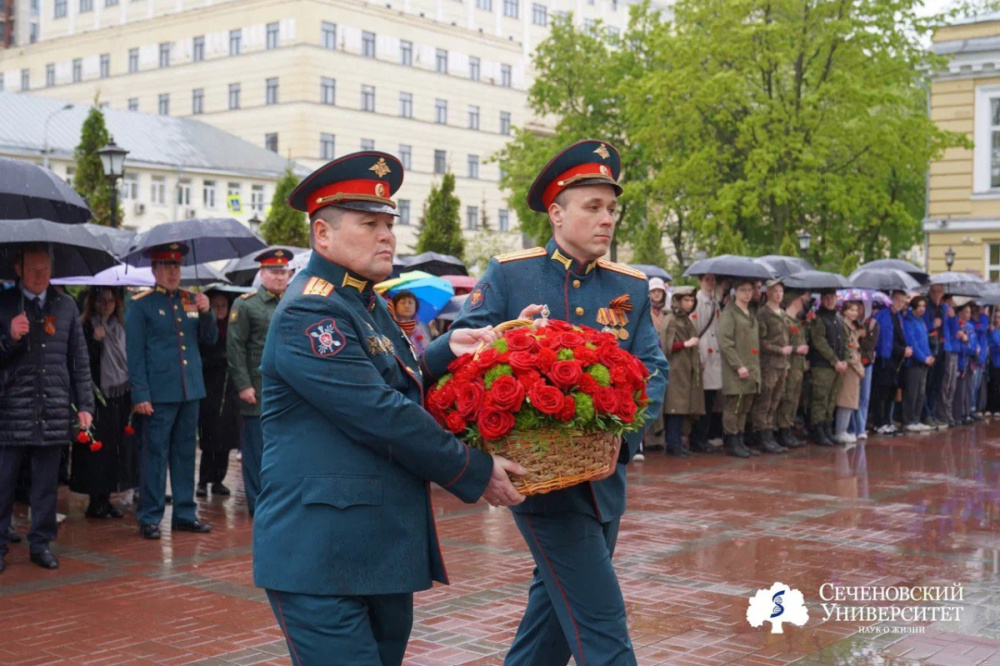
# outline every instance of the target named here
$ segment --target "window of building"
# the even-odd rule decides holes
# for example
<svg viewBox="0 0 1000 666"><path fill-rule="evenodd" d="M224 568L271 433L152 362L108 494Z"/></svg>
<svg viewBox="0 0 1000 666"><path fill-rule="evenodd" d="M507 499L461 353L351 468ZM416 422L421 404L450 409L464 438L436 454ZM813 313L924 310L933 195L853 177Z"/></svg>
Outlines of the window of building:
<svg viewBox="0 0 1000 666"><path fill-rule="evenodd" d="M434 174L445 174L447 167L447 155L445 150L434 150Z"/></svg>
<svg viewBox="0 0 1000 666"><path fill-rule="evenodd" d="M66 176L65 180L68 185L72 187L74 182L75 177L76 167L68 166L66 170Z"/></svg>
<svg viewBox="0 0 1000 666"><path fill-rule="evenodd" d="M376 40L375 33L366 31L362 34L362 56L369 58L376 58Z"/></svg>
<svg viewBox="0 0 1000 666"><path fill-rule="evenodd" d="M988 245L987 252L987 278L991 283L1000 280L1000 244L993 243Z"/></svg>
<svg viewBox="0 0 1000 666"><path fill-rule="evenodd" d="M1000 189L1000 86L981 86L976 88L976 97L974 115L974 144L973 193L986 193Z"/></svg>
<svg viewBox="0 0 1000 666"><path fill-rule="evenodd" d="M505 16L512 18L518 18L519 10L519 4L518 0L503 0L503 12Z"/></svg>
<svg viewBox="0 0 1000 666"><path fill-rule="evenodd" d="M360 142L360 149L363 151L371 151L375 150L375 140L367 138L362 138Z"/></svg>
<svg viewBox="0 0 1000 666"><path fill-rule="evenodd" d="M75 84L82 80L82 59L78 58L72 61L72 80Z"/></svg>
<svg viewBox="0 0 1000 666"><path fill-rule="evenodd" d="M228 85L228 108L231 110L236 110L240 108L241 87L241 83L233 83Z"/></svg>
<svg viewBox="0 0 1000 666"><path fill-rule="evenodd" d="M0 72L0 91L1 93L4 89L4 76L2 72Z"/></svg>
<svg viewBox="0 0 1000 666"><path fill-rule="evenodd" d="M65 17L67 14L67 0L55 0L54 5L54 17L56 19Z"/></svg>
<svg viewBox="0 0 1000 666"><path fill-rule="evenodd" d="M21 70L21 91L28 90L30 87L30 70L26 68Z"/></svg>
<svg viewBox="0 0 1000 666"><path fill-rule="evenodd" d="M123 201L134 201L138 199L138 190L139 184L138 179L138 175L134 173L125 173L122 178L120 188L120 194Z"/></svg>
<svg viewBox="0 0 1000 666"><path fill-rule="evenodd" d="M99 68L100 74L100 78L104 79L110 77L110 54L102 54L100 57L100 63Z"/></svg>
<svg viewBox="0 0 1000 666"><path fill-rule="evenodd" d="M36 43L38 40L38 23L30 23L29 30L29 43L32 44Z"/></svg>
<svg viewBox="0 0 1000 666"><path fill-rule="evenodd" d="M325 21L321 23L321 44L324 49L336 50L337 46L337 26L333 23Z"/></svg>
<svg viewBox="0 0 1000 666"><path fill-rule="evenodd" d="M98 108L103 111L109 109L110 109L110 103L108 102L100 102Z"/></svg>
<svg viewBox="0 0 1000 666"><path fill-rule="evenodd" d="M128 69L129 73L134 73L138 72L139 68L139 48L131 48L128 53Z"/></svg>
<svg viewBox="0 0 1000 666"><path fill-rule="evenodd" d="M171 46L169 43L161 43L159 46L159 67L165 68L170 66Z"/></svg>
<svg viewBox="0 0 1000 666"><path fill-rule="evenodd" d="M401 199L397 201L398 212L399 216L397 220L400 225L410 225L411 221L410 217L411 213L411 200Z"/></svg>
<svg viewBox="0 0 1000 666"><path fill-rule="evenodd" d="M276 153L278 152L278 133L266 133L264 141L265 147L266 149Z"/></svg>
<svg viewBox="0 0 1000 666"><path fill-rule="evenodd" d="M169 115L170 111L169 109L170 105L170 94L160 94L158 98L158 111L159 115Z"/></svg>
<svg viewBox="0 0 1000 666"><path fill-rule="evenodd" d="M585 18L583 22L583 27L586 34L595 35L596 33L596 24L593 19Z"/></svg>
<svg viewBox="0 0 1000 666"><path fill-rule="evenodd" d="M501 64L501 86L506 87L512 87L512 69L511 65L507 64Z"/></svg>
<svg viewBox="0 0 1000 666"><path fill-rule="evenodd" d="M470 105L468 109L468 123L469 129L476 130L480 130L480 107Z"/></svg>
<svg viewBox="0 0 1000 666"><path fill-rule="evenodd" d="M266 49L277 49L279 46L279 22L273 22L266 25Z"/></svg>
<svg viewBox="0 0 1000 666"><path fill-rule="evenodd" d="M204 92L204 88L192 89L192 115L203 114Z"/></svg>
<svg viewBox="0 0 1000 666"><path fill-rule="evenodd" d="M205 180L203 183L203 206L207 208L216 208L217 197L216 194L217 190L216 181Z"/></svg>
<svg viewBox="0 0 1000 666"><path fill-rule="evenodd" d="M404 169L408 171L412 168L412 145L400 144L399 149L399 156L400 162Z"/></svg>
<svg viewBox="0 0 1000 666"><path fill-rule="evenodd" d="M80 13L92 12L93 8L93 0L80 0L79 9Z"/></svg>
<svg viewBox="0 0 1000 666"><path fill-rule="evenodd" d="M547 26L548 24L547 6L535 3L532 6L532 23L539 26Z"/></svg>
<svg viewBox="0 0 1000 666"><path fill-rule="evenodd" d="M469 78L474 81L480 81L481 71L480 59L477 57L469 57Z"/></svg>
<svg viewBox="0 0 1000 666"><path fill-rule="evenodd" d="M400 43L400 64L406 66L413 66L413 43L410 41L402 40Z"/></svg>
<svg viewBox="0 0 1000 666"><path fill-rule="evenodd" d="M54 64L47 64L46 67L46 87L51 87L55 86L55 76L56 76Z"/></svg>
<svg viewBox="0 0 1000 666"><path fill-rule="evenodd" d="M476 0L476 8L488 11L492 11L492 0Z"/></svg>
<svg viewBox="0 0 1000 666"><path fill-rule="evenodd" d="M177 204L183 206L190 206L191 200L191 184L190 180L184 179L178 181L177 188Z"/></svg>
<svg viewBox="0 0 1000 666"><path fill-rule="evenodd" d="M323 77L321 79L321 96L320 103L326 105L335 105L336 91L336 83L335 79Z"/></svg>
<svg viewBox="0 0 1000 666"><path fill-rule="evenodd" d="M467 160L467 177L471 179L479 179L479 173L480 159L478 155L473 155L469 154Z"/></svg>
<svg viewBox="0 0 1000 666"><path fill-rule="evenodd" d="M150 200L152 204L162 205L166 203L165 194L166 186L165 177L159 176L153 176L151 179L151 187Z"/></svg>
<svg viewBox="0 0 1000 666"><path fill-rule="evenodd" d="M615 26L606 26L606 32L609 37L614 38L618 38L620 35L620 29Z"/></svg>
<svg viewBox="0 0 1000 666"><path fill-rule="evenodd" d="M335 150L335 138L334 134L322 133L320 135L320 158L323 159L329 160L334 158Z"/></svg>
<svg viewBox="0 0 1000 666"><path fill-rule="evenodd" d="M475 231L479 226L479 210L478 206L466 206L466 230Z"/></svg>
<svg viewBox="0 0 1000 666"><path fill-rule="evenodd" d="M413 118L413 98L412 93L405 92L401 92L399 96L400 109L399 113L401 117L408 118Z"/></svg>
<svg viewBox="0 0 1000 666"><path fill-rule="evenodd" d="M500 232L509 232L509 211L506 209L500 209L498 212L498 228Z"/></svg>
<svg viewBox="0 0 1000 666"><path fill-rule="evenodd" d="M510 112L500 111L500 135L511 135L511 116Z"/></svg>
<svg viewBox="0 0 1000 666"><path fill-rule="evenodd" d="M193 54L192 61L198 62L204 60L205 46L205 36L198 36L193 38L193 46L192 50Z"/></svg>
<svg viewBox="0 0 1000 666"><path fill-rule="evenodd" d="M437 99L435 101L435 122L438 124L447 124L447 100Z"/></svg>
<svg viewBox="0 0 1000 666"><path fill-rule="evenodd" d="M229 56L235 56L240 55L242 43L242 30L240 29L229 30Z"/></svg>
<svg viewBox="0 0 1000 666"><path fill-rule="evenodd" d="M278 104L279 96L279 79L275 77L266 79L266 88L265 103L268 105Z"/></svg>
<svg viewBox="0 0 1000 666"><path fill-rule="evenodd" d="M251 192L251 209L256 212L263 212L264 208L264 185L252 185ZM276 134L275 136L275 143L276 141Z"/></svg>
<svg viewBox="0 0 1000 666"><path fill-rule="evenodd" d="M235 212L242 212L242 187L240 183L236 182L229 182L227 185L227 207L231 208ZM231 202L234 198L240 201L240 209L233 209Z"/></svg>
<svg viewBox="0 0 1000 666"><path fill-rule="evenodd" d="M375 112L375 86L362 85L361 102L361 110L367 112Z"/></svg>
<svg viewBox="0 0 1000 666"><path fill-rule="evenodd" d="M139 111L139 102L138 98L128 98L128 111Z"/></svg>
<svg viewBox="0 0 1000 666"><path fill-rule="evenodd" d="M448 51L444 49L436 49L435 64L436 62L436 71L439 73L447 74L448 70Z"/></svg>

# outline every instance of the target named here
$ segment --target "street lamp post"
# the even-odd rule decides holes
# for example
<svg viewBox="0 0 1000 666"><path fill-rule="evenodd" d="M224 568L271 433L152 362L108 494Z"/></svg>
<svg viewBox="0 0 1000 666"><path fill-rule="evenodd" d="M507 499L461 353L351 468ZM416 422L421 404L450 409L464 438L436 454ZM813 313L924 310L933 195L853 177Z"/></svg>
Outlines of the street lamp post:
<svg viewBox="0 0 1000 666"><path fill-rule="evenodd" d="M103 173L110 180L112 193L111 222L111 228L118 228L117 211L118 202L117 191L117 180L122 177L125 158L129 151L117 146L111 136L109 144L96 152L101 158Z"/></svg>
<svg viewBox="0 0 1000 666"><path fill-rule="evenodd" d="M951 271L954 263L955 257L955 253L952 247L949 247L945 253L945 259L948 272Z"/></svg>
<svg viewBox="0 0 1000 666"><path fill-rule="evenodd" d="M49 168L49 145L48 138L49 124L52 118L59 113L73 108L73 104L68 103L48 115L44 124L43 155L43 167L47 169Z"/></svg>
<svg viewBox="0 0 1000 666"><path fill-rule="evenodd" d="M248 224L251 230L255 233L259 233L260 227L262 223L258 216L256 212L255 212L252 217L248 220Z"/></svg>
<svg viewBox="0 0 1000 666"><path fill-rule="evenodd" d="M804 259L806 257L810 248L812 236L807 230L803 229L797 236L801 253Z"/></svg>

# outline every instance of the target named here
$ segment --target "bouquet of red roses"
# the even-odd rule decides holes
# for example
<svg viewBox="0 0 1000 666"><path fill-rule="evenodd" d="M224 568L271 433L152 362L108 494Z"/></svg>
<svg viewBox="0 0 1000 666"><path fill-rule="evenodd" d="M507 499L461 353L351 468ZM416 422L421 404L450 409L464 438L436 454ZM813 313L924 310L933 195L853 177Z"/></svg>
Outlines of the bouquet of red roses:
<svg viewBox="0 0 1000 666"><path fill-rule="evenodd" d="M510 322L496 328L505 332L491 347L460 357L449 366L449 372L428 392L427 405L430 412L441 425L472 446L513 459L529 470L529 474L514 481L523 494L542 493L602 477L617 463L610 458L617 437L640 429L646 417L648 370L639 359L620 348L616 335L555 320L541 320L543 325L536 327L526 321Z"/></svg>

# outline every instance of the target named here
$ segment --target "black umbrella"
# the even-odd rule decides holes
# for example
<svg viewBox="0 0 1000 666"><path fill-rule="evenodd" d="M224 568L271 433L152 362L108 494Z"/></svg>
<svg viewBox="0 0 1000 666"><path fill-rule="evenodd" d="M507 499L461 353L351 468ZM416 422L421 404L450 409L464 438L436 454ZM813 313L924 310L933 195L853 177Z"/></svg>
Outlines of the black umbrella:
<svg viewBox="0 0 1000 666"><path fill-rule="evenodd" d="M922 284L926 283L929 277L922 269L911 263L903 260L895 259L884 259L880 260L875 260L859 266L858 271L865 270L874 270L891 269L901 271L909 275Z"/></svg>
<svg viewBox="0 0 1000 666"><path fill-rule="evenodd" d="M747 257L732 255L723 255L695 261L684 273L683 276L699 276L709 274L758 280L769 280L772 276L769 270L753 259Z"/></svg>
<svg viewBox="0 0 1000 666"><path fill-rule="evenodd" d="M82 225L93 235L104 242L106 246L116 257L120 257L127 253L136 236L136 232L128 230L90 223Z"/></svg>
<svg viewBox="0 0 1000 666"><path fill-rule="evenodd" d="M672 282L673 280L672 276L666 271L658 266L638 264L630 264L631 267L641 271L646 274L647 278L651 278L658 277L662 279L666 282Z"/></svg>
<svg viewBox="0 0 1000 666"><path fill-rule="evenodd" d="M852 285L848 279L839 274L816 270L804 270L788 276L782 279L782 283L786 288L810 291L815 291L849 289Z"/></svg>
<svg viewBox="0 0 1000 666"><path fill-rule="evenodd" d="M210 219L194 219L160 224L137 236L122 260L134 266L150 266L150 258L144 255L145 251L156 246L172 243L183 243L189 246L190 252L182 259L182 264L194 266L206 262L241 257L265 249L266 245L246 227L233 218L214 218Z"/></svg>
<svg viewBox="0 0 1000 666"><path fill-rule="evenodd" d="M427 252L403 259L406 271L420 270L436 276L449 275L468 275L467 268L461 260L453 256L431 252Z"/></svg>
<svg viewBox="0 0 1000 666"><path fill-rule="evenodd" d="M767 255L756 259L757 262L763 264L771 273L772 277L778 278L784 277L804 271L812 270L813 266L807 261L801 258L781 255Z"/></svg>
<svg viewBox="0 0 1000 666"><path fill-rule="evenodd" d="M16 278L15 265L19 259L19 252L27 245L46 243L51 247L53 256L52 267L52 277L92 275L116 265L117 261L101 240L95 237L80 225L63 224L41 219L0 220L0 279L12 279Z"/></svg>
<svg viewBox="0 0 1000 666"><path fill-rule="evenodd" d="M909 292L919 290L921 285L914 277L904 271L890 268L870 269L859 268L849 277L852 287L888 292L896 290Z"/></svg>
<svg viewBox="0 0 1000 666"><path fill-rule="evenodd" d="M231 260L221 271L234 285L251 285L256 275L260 268L260 263L253 258L259 253L254 253L246 256ZM274 246L272 247L284 249L294 255L309 251L309 248L301 248L286 246Z"/></svg>
<svg viewBox="0 0 1000 666"><path fill-rule="evenodd" d="M28 162L0 157L0 220L41 219L67 224L82 224L91 219L92 213L84 200L65 181L50 170Z"/></svg>

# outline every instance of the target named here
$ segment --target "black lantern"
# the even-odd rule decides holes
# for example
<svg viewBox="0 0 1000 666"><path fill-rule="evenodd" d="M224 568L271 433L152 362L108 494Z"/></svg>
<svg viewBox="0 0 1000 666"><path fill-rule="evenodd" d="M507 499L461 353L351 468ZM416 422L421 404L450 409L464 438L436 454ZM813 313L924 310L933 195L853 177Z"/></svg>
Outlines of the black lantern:
<svg viewBox="0 0 1000 666"><path fill-rule="evenodd" d="M111 226L116 229L118 225L117 214L117 180L123 176L125 158L129 151L122 148L115 143L112 136L108 145L97 151L102 163L103 174L111 181L112 198L111 217Z"/></svg>

